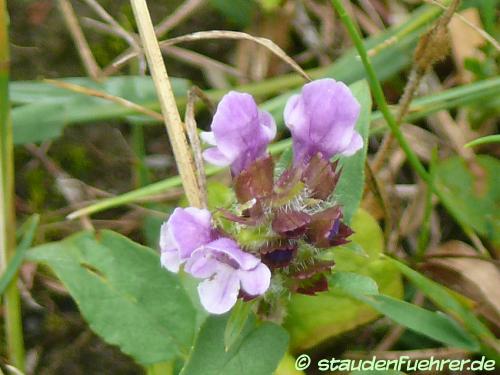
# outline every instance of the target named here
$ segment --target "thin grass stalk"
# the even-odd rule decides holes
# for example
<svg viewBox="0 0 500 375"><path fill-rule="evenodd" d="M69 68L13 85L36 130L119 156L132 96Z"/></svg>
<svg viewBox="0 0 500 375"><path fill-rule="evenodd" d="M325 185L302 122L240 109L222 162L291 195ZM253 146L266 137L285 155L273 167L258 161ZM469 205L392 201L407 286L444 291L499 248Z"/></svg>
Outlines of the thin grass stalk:
<svg viewBox="0 0 500 375"><path fill-rule="evenodd" d="M371 88L372 94L379 109L386 121L391 131L405 154L408 161L411 166L419 176L429 187L439 199L443 205L454 218L466 234L470 237L473 231L468 224L464 223L460 215L455 208L453 204L443 191L436 186L431 176L420 161L415 153L410 146L399 127L399 126L388 105L380 83L373 68L362 40L361 36L352 20L349 16L341 0L331 0L341 20L345 26L356 48L364 66L368 81Z"/></svg>
<svg viewBox="0 0 500 375"><path fill-rule="evenodd" d="M165 123L185 192L188 200L191 206L201 207L203 203L202 201L191 151L188 145L184 128L176 103L165 65L162 56L147 5L145 0L131 0L132 7L151 74L155 85L163 115L165 119Z"/></svg>
<svg viewBox="0 0 500 375"><path fill-rule="evenodd" d="M433 207L433 203L432 201L433 195L431 190L428 186L425 193L425 199L424 218L421 226L421 230L418 237L417 246L415 257L415 261L422 261L429 243L430 234L431 230L431 218ZM432 152L430 167L430 174L433 181L435 177L435 168L438 160L438 156L437 147Z"/></svg>
<svg viewBox="0 0 500 375"><path fill-rule="evenodd" d="M16 245L15 232L14 189L13 143L12 128L9 109L9 65L10 61L8 31L8 14L5 0L0 0L0 164L1 168L0 177L0 274L7 268L7 262L13 257ZM17 277L14 277L4 294L4 317L8 359L11 364L24 372L25 358L19 290L17 288Z"/></svg>
<svg viewBox="0 0 500 375"><path fill-rule="evenodd" d="M135 189L146 186L151 183L148 169L146 165L146 154L144 129L144 125L139 121L130 120L132 148L134 154L133 167L133 176ZM139 64L137 62L130 64L130 73L133 75L138 75L141 73Z"/></svg>

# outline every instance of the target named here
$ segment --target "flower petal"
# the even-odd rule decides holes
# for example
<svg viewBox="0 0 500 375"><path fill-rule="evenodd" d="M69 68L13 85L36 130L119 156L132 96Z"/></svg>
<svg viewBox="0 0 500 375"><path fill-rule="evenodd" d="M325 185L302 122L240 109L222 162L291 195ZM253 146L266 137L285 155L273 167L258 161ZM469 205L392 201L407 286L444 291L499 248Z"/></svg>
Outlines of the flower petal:
<svg viewBox="0 0 500 375"><path fill-rule="evenodd" d="M180 265L182 262L177 251L175 250L173 251L165 251L161 253L160 261L162 266L171 272L177 273L179 270Z"/></svg>
<svg viewBox="0 0 500 375"><path fill-rule="evenodd" d="M212 146L216 146L217 142L216 144L215 136L213 132L209 132L203 131L201 132L200 133L200 138L206 143Z"/></svg>
<svg viewBox="0 0 500 375"><path fill-rule="evenodd" d="M354 129L361 107L348 88L344 83L328 78L311 82L305 85L300 94L290 98L285 108L284 115L286 125L290 128L292 134L295 163L308 163L311 157L319 153L327 160L337 154L347 153L349 155L359 148L360 137L353 140L356 133Z"/></svg>
<svg viewBox="0 0 500 375"><path fill-rule="evenodd" d="M284 118L286 126L292 131L301 131L304 127L304 123L308 121L308 117L304 110L303 101L302 103L300 95L296 94L291 96L288 100L284 109ZM300 126L297 125L300 124Z"/></svg>
<svg viewBox="0 0 500 375"><path fill-rule="evenodd" d="M168 222L166 222L162 224L160 231L160 248L162 252L167 251L172 251L176 250L177 246L174 240L170 234L168 228L169 227Z"/></svg>
<svg viewBox="0 0 500 375"><path fill-rule="evenodd" d="M342 154L346 156L350 156L354 154L360 149L363 147L363 140L361 136L357 131L353 135L349 144L344 150Z"/></svg>
<svg viewBox="0 0 500 375"><path fill-rule="evenodd" d="M190 207L185 209L181 208L176 208L167 222L168 232L175 246L179 252L179 256L181 260L188 258L194 250L214 239L214 234L211 225L211 213L207 210Z"/></svg>
<svg viewBox="0 0 500 375"><path fill-rule="evenodd" d="M259 110L259 122L262 127L263 130L266 137L269 142L273 140L275 138L277 129L275 121L271 114L267 112Z"/></svg>
<svg viewBox="0 0 500 375"><path fill-rule="evenodd" d="M241 284L242 289L248 294L252 296L262 295L266 292L270 285L271 273L268 267L264 264L260 263L257 267L249 271L239 270L238 274Z"/></svg>
<svg viewBox="0 0 500 375"><path fill-rule="evenodd" d="M206 280L199 284L198 291L201 303L208 312L214 314L222 314L228 311L233 307L237 300L238 294L240 287L240 282L237 271L228 266L224 266L213 278Z"/></svg>
<svg viewBox="0 0 500 375"><path fill-rule="evenodd" d="M227 166L231 164L232 160L222 153L221 153L219 149L215 147L213 147L205 150L202 154L204 159L208 162L214 165L221 166Z"/></svg>
<svg viewBox="0 0 500 375"><path fill-rule="evenodd" d="M272 117L267 113L259 110L252 96L248 94L231 91L223 97L218 106L211 125L213 136L209 133L203 136L208 142L215 145L218 152L212 151L204 155L206 160L221 165L224 155L226 162L229 161L233 175L237 175L254 161L265 154L267 146L271 139L274 138L276 131L276 126Z"/></svg>
<svg viewBox="0 0 500 375"><path fill-rule="evenodd" d="M214 275L218 271L220 267L220 263L210 251L203 251L201 247L200 250L193 252L191 256L186 262L184 270L193 276L199 278L208 278Z"/></svg>
<svg viewBox="0 0 500 375"><path fill-rule="evenodd" d="M233 240L228 238L220 238L195 251L197 252L214 252L227 257L226 259L219 258L221 262L225 262L230 265L233 265L233 268L240 268L244 270L249 270L255 268L260 262L260 260L251 254L241 250L237 243Z"/></svg>

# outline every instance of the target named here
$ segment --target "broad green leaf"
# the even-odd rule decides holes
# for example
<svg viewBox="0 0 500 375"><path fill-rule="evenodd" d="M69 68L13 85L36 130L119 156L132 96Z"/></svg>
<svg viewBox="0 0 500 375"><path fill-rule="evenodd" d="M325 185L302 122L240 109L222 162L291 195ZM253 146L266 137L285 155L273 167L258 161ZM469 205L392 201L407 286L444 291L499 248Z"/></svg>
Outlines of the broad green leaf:
<svg viewBox="0 0 500 375"><path fill-rule="evenodd" d="M114 76L106 79L105 81L98 83L86 77L73 77L61 79L60 81L69 83L105 92L115 96L119 96L131 101L138 103L145 103L156 100L156 92L151 78L146 76ZM74 100L75 97L87 97L84 95L67 90L42 81L15 81L10 83L10 99L14 105L55 102L66 102ZM185 95L189 85L187 80L179 78L171 78L175 95Z"/></svg>
<svg viewBox="0 0 500 375"><path fill-rule="evenodd" d="M224 347L224 334L228 318L227 316L210 316L203 324L191 353L180 375L270 375L274 373L287 348L288 336L285 330L272 323L264 323L257 325L253 316L249 318L240 336L227 352Z"/></svg>
<svg viewBox="0 0 500 375"><path fill-rule="evenodd" d="M462 221L466 223L481 235L486 237L496 244L500 244L500 160L484 155L478 155L475 159L475 165L469 167L465 161L458 157L452 157L437 164L435 174L436 183L447 196Z"/></svg>
<svg viewBox="0 0 500 375"><path fill-rule="evenodd" d="M225 330L224 335L224 347L227 352L237 340L241 334L248 319L250 314L253 303L251 302L246 302L240 299L233 308L230 313Z"/></svg>
<svg viewBox="0 0 500 375"><path fill-rule="evenodd" d="M414 331L429 337L435 340L443 343L451 347L460 348L474 352L479 350L479 344L476 339L469 334L455 321L445 314L438 312L433 312L407 302L383 295L378 295L364 296L357 294L353 294L353 297L357 298L398 323Z"/></svg>
<svg viewBox="0 0 500 375"><path fill-rule="evenodd" d="M339 291L351 294L373 295L378 294L378 287L375 281L371 278L366 276L351 272L334 272L329 278L329 285Z"/></svg>
<svg viewBox="0 0 500 375"><path fill-rule="evenodd" d="M0 281L0 296L1 296L14 277L16 273L20 267L23 261L25 255L27 251L32 245L35 234L38 227L40 215L34 214L22 225L23 233L21 241L17 247L13 257L12 257L3 273L1 274Z"/></svg>
<svg viewBox="0 0 500 375"><path fill-rule="evenodd" d="M138 362L144 364L151 364L170 360L177 356L186 356L193 341L196 312L177 276L164 270L160 266L159 257L155 252L111 231L103 231L96 234L85 232L79 233L59 242L50 243L32 249L28 252L27 259L47 264L63 283L77 303L83 316L88 322L91 328L107 342L118 346Z"/></svg>
<svg viewBox="0 0 500 375"><path fill-rule="evenodd" d="M104 99L83 95L42 82L21 81L11 83L10 93L13 103L21 104L12 110L14 141L17 144L37 142L54 138L60 135L64 127L69 124L88 122L110 119L123 118L134 113L129 109ZM141 105L149 107L158 102L153 83L150 77L131 76L122 76L120 77L111 77L102 83L97 83L88 78L79 77L62 79L62 81L102 91L115 96L119 96ZM188 88L188 80L173 78L171 81L175 96L184 96Z"/></svg>
<svg viewBox="0 0 500 375"><path fill-rule="evenodd" d="M338 335L374 320L380 315L364 304L346 296L344 291L333 288L329 292L321 293L316 296L293 295L288 307L288 315L285 322L285 326L291 335L291 349L297 352L311 347L331 337ZM334 269L334 273L347 272L353 272L365 277L369 277L375 281L381 293L401 298L403 291L400 274L396 267L386 260L380 259L383 248L383 234L375 219L363 210L359 210L353 218L351 225L356 233L350 239L365 250L361 254L344 247L333 248L332 252L336 265Z"/></svg>

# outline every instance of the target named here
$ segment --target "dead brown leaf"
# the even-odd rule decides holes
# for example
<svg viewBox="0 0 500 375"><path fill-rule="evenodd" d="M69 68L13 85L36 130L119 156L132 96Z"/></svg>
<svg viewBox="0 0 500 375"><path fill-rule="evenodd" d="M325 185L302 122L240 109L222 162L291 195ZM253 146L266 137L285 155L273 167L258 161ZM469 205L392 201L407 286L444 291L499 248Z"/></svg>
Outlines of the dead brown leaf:
<svg viewBox="0 0 500 375"><path fill-rule="evenodd" d="M470 246L463 242L454 240L441 245L431 250L425 262L421 268L435 280L468 297L475 302L477 311L494 324L500 331L500 271L496 264L490 260L486 260L478 257L478 253Z"/></svg>

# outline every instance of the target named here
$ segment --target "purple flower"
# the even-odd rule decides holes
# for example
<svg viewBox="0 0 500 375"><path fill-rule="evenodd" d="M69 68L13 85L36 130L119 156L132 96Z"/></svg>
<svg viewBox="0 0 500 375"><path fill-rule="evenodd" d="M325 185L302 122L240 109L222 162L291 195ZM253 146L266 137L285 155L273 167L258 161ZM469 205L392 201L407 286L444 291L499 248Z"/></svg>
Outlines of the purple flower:
<svg viewBox="0 0 500 375"><path fill-rule="evenodd" d="M202 132L201 137L208 144L215 146L204 151L203 156L207 162L221 166L231 166L232 173L235 177L257 159L265 155L268 144L276 136L276 126L274 120L270 114L259 110L252 96L248 94L231 91L223 97L218 106L211 125L212 132Z"/></svg>
<svg viewBox="0 0 500 375"><path fill-rule="evenodd" d="M189 207L187 208L176 208L169 218L167 222L162 225L160 237L161 261L162 266L173 272L178 272L179 266L187 260L192 254L194 250L216 239L217 235L211 224L211 215L208 210Z"/></svg>
<svg viewBox="0 0 500 375"><path fill-rule="evenodd" d="M185 266L186 271L195 277L206 279L198 285L198 290L201 303L208 312L215 314L222 314L230 310L237 300L240 290L246 295L253 296L263 295L270 286L271 273L268 267L254 256L241 250L234 240L227 238L220 238L199 248L192 253Z"/></svg>
<svg viewBox="0 0 500 375"><path fill-rule="evenodd" d="M284 111L284 120L292 135L295 165L301 162L308 163L311 158L319 153L324 159L329 160L332 156L340 154L348 156L352 155L363 146L363 141L360 135L354 128L360 112L360 105L346 85L333 79L327 78L314 81L304 85L300 94L292 96L288 101Z"/></svg>

